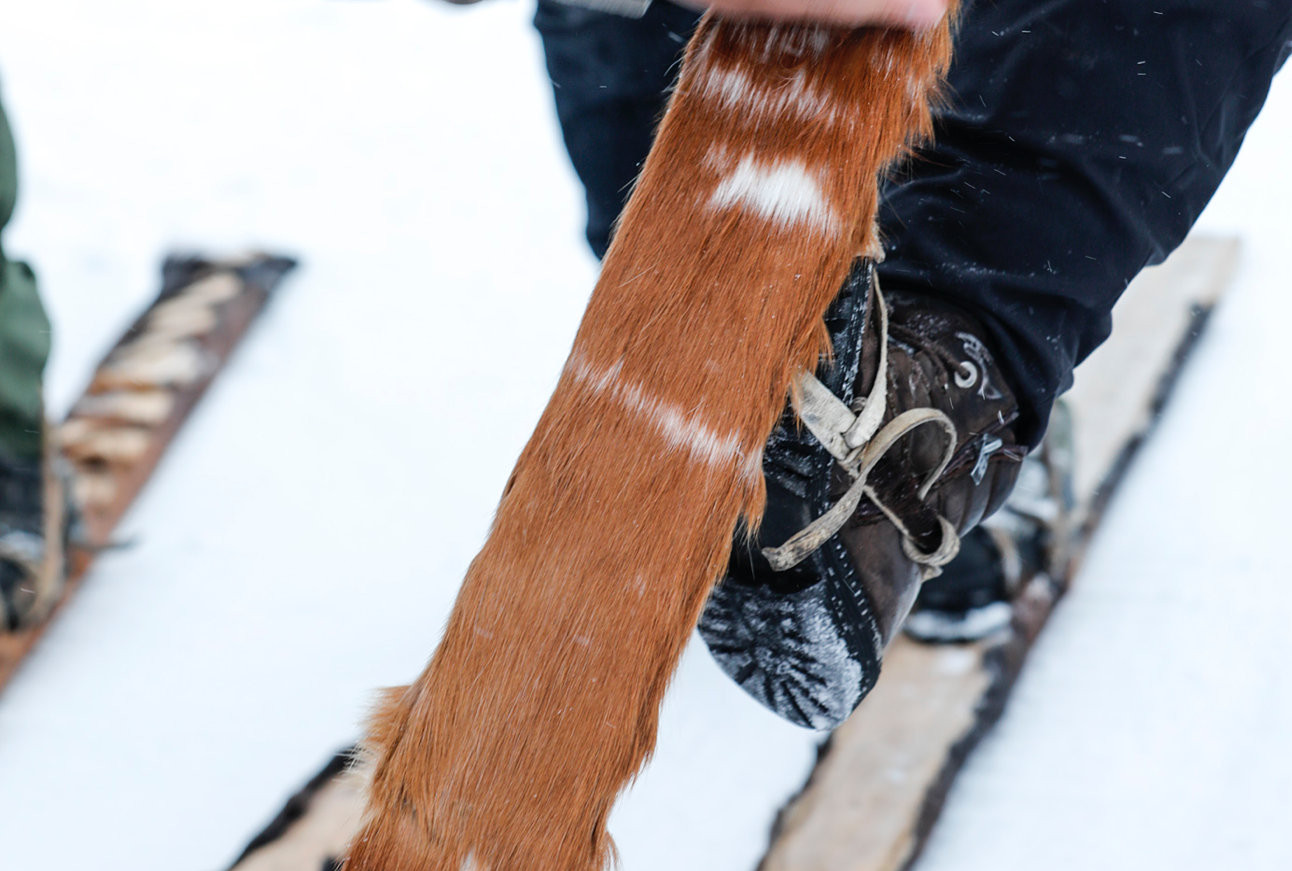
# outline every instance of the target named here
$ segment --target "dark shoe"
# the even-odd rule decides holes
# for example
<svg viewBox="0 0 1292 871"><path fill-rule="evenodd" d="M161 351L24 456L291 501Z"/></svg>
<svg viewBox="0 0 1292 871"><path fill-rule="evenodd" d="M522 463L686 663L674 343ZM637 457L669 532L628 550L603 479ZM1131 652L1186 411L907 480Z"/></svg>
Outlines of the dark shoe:
<svg viewBox="0 0 1292 871"><path fill-rule="evenodd" d="M69 527L64 479L54 470L55 456L48 449L43 460L19 460L0 456L0 633L26 628L44 619L60 598L66 578L65 552Z"/></svg>
<svg viewBox="0 0 1292 871"><path fill-rule="evenodd" d="M1001 510L963 537L959 555L948 565L942 575L925 583L902 630L910 637L923 643L965 643L987 638L1007 628L1012 622L1014 601L1025 585L1040 574L1057 579L1065 576L1071 548L1073 499L1072 484L1073 464L1070 416L1061 402L1054 407L1043 444L1024 459L1014 490Z"/></svg>
<svg viewBox="0 0 1292 871"><path fill-rule="evenodd" d="M922 586L911 613L903 625L903 632L916 641L932 644L964 643L984 639L1004 630L1011 624L1013 613L1012 603L1022 585L1024 574L1031 571L1030 559L1024 564L1023 550L1030 550L1028 536L1018 541L1009 533L985 523L965 533L959 553L940 576L930 580Z"/></svg>
<svg viewBox="0 0 1292 871"><path fill-rule="evenodd" d="M813 728L830 729L847 717L876 682L883 651L912 606L922 581L937 574L957 553L960 535L998 508L1010 491L1025 451L1015 440L1016 401L982 340L984 332L969 316L933 298L894 293L885 300L878 294L872 264L860 261L826 316L835 352L814 377L806 376L797 384L797 416L789 410L768 442L763 462L769 501L755 540L739 533L725 580L714 589L698 629L722 668L755 698L790 721Z"/></svg>

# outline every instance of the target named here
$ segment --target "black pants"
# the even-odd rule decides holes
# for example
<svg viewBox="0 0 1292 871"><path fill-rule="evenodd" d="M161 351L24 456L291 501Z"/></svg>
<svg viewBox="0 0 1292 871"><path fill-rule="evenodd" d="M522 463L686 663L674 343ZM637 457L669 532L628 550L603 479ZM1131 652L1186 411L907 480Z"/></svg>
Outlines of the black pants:
<svg viewBox="0 0 1292 871"><path fill-rule="evenodd" d="M889 255L881 270L884 285L943 297L969 310L983 322L1023 404L1024 440L1038 441L1055 398L1070 386L1072 369L1109 335L1112 305L1142 267L1160 262L1180 243L1216 190L1266 98L1271 80L1292 49L1292 0L965 0L950 81L953 99L938 119L936 143L886 188L880 215ZM639 21L540 1L535 23L541 33L566 145L587 193L589 243L600 256L646 154L684 43L698 18L694 13L660 1Z"/></svg>

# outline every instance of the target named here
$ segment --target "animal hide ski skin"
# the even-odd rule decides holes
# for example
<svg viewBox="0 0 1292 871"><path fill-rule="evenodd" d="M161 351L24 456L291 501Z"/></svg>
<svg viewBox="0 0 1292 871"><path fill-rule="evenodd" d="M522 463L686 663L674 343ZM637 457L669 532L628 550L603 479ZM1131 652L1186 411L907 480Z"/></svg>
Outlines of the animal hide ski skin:
<svg viewBox="0 0 1292 871"><path fill-rule="evenodd" d="M784 409L795 372L815 369L829 342L821 319L856 257L878 249L875 221L880 173L930 130L930 109L950 57L949 22L926 32L741 22L705 17L689 44L678 86L608 255L557 388L507 484L489 536L468 571L440 646L416 683L387 693L367 736L373 771L365 822L344 866L349 871L599 871L614 853L606 822L613 803L654 748L660 701L710 592L726 566L737 521L756 527L766 499L761 470L762 447Z"/></svg>

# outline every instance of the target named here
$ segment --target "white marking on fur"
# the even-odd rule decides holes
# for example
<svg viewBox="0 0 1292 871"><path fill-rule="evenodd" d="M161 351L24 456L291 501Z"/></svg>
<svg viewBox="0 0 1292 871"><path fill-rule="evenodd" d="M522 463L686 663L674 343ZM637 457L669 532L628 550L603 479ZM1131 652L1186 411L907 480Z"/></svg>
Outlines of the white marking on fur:
<svg viewBox="0 0 1292 871"><path fill-rule="evenodd" d="M716 173L726 173L731 167L733 160L729 155L726 145L722 143L712 143L708 149L702 161L702 165Z"/></svg>
<svg viewBox="0 0 1292 871"><path fill-rule="evenodd" d="M830 43L830 33L823 25L804 25L800 24L786 25L776 24L769 27L763 53L764 58L769 58L775 53L781 53L795 59L801 59L808 56L819 57Z"/></svg>
<svg viewBox="0 0 1292 871"><path fill-rule="evenodd" d="M761 96L755 97L754 85L749 75L742 70L715 65L707 71L704 80L701 96L718 99L725 108L750 106L761 100Z"/></svg>
<svg viewBox="0 0 1292 871"><path fill-rule="evenodd" d="M819 56L825 53L832 40L832 33L826 26L816 26L808 32L807 37L810 49L814 55Z"/></svg>
<svg viewBox="0 0 1292 871"><path fill-rule="evenodd" d="M818 118L833 122L838 113L833 105L833 101L811 85L806 71L800 69L786 81L784 85L777 93L777 99L791 108L799 115L806 118Z"/></svg>
<svg viewBox="0 0 1292 871"><path fill-rule="evenodd" d="M741 474L743 479L748 483L750 482L755 483L762 479L763 471L763 449L761 446L755 450L748 453L744 458L744 463Z"/></svg>
<svg viewBox="0 0 1292 871"><path fill-rule="evenodd" d="M825 234L836 232L839 223L820 186L802 162L797 160L785 161L772 166L761 165L750 157L745 157L731 173L721 181L709 200L709 206L716 209L743 208L779 225L783 229L798 225L806 226Z"/></svg>
<svg viewBox="0 0 1292 871"><path fill-rule="evenodd" d="M806 71L800 69L776 86L759 85L742 69L714 65L705 75L699 96L713 100L724 109L757 119L776 118L790 114L804 121L819 124L834 124L838 119L839 113L832 100L811 85Z"/></svg>
<svg viewBox="0 0 1292 871"><path fill-rule="evenodd" d="M611 397L631 413L649 422L671 447L689 452L694 460L718 467L737 465L743 478L761 475L761 447L750 454L743 450L739 439L733 434L718 434L696 416L649 394L639 385L621 382L622 365L618 362L598 372L577 353L572 354L566 368L574 378L597 394ZM754 455L759 459L755 465L749 462Z"/></svg>
<svg viewBox="0 0 1292 871"><path fill-rule="evenodd" d="M882 71L886 79L891 77L898 67L898 57L891 47L888 50L874 54L871 59L871 64L874 69Z"/></svg>
<svg viewBox="0 0 1292 871"><path fill-rule="evenodd" d="M732 40L735 47L742 52L751 52L756 60L763 62L784 59L795 61L818 58L827 50L834 40L835 29L828 25L774 24L763 29L761 25L728 20L724 32L725 37ZM710 28L710 35L717 33L717 28Z"/></svg>
<svg viewBox="0 0 1292 871"><path fill-rule="evenodd" d="M764 54L769 56L772 51L781 46L782 39L781 34L781 26L775 24L768 26L766 41L764 48Z"/></svg>

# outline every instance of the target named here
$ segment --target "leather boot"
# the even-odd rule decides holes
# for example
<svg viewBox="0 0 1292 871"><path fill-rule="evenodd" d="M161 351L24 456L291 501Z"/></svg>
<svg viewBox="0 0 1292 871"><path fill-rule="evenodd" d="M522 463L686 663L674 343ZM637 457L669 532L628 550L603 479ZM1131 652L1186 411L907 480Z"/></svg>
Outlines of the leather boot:
<svg viewBox="0 0 1292 871"><path fill-rule="evenodd" d="M879 293L872 262L860 260L825 318L834 354L796 384L792 404L769 440L763 460L769 501L759 529L738 531L726 578L714 589L698 629L721 667L756 699L790 721L815 729L831 729L846 718L876 682L883 652L911 608L921 584L955 556L960 536L1004 503L1026 451L1016 440L1017 402L985 344L985 332L969 315L933 297Z"/></svg>

